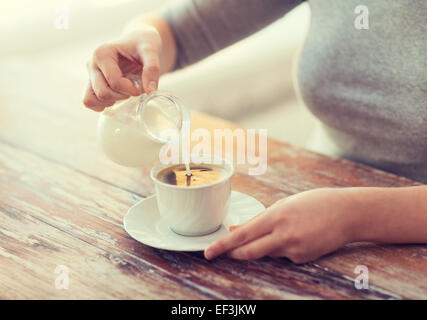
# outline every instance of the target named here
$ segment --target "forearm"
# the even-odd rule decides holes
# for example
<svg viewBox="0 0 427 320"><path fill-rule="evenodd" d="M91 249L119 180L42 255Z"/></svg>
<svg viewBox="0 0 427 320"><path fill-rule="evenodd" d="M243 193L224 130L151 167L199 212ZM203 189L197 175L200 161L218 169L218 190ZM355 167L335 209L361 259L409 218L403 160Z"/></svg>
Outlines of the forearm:
<svg viewBox="0 0 427 320"><path fill-rule="evenodd" d="M149 14L133 18L125 27L123 33L127 34L139 29L144 28L154 28L159 33L162 43L160 57L160 73L164 74L170 71L174 68L176 61L177 53L177 49L175 40L172 32L169 26L165 20L159 16L155 14Z"/></svg>
<svg viewBox="0 0 427 320"><path fill-rule="evenodd" d="M170 3L161 14L172 30L177 44L178 51L176 68L181 68L192 64L258 31L281 17L304 0L211 0L207 1L201 0L177 0Z"/></svg>
<svg viewBox="0 0 427 320"><path fill-rule="evenodd" d="M348 213L350 222L349 227L349 231L352 235L352 241L367 241L389 243L427 243L427 186L418 186L416 187L390 188L350 188L346 191L350 205Z"/></svg>

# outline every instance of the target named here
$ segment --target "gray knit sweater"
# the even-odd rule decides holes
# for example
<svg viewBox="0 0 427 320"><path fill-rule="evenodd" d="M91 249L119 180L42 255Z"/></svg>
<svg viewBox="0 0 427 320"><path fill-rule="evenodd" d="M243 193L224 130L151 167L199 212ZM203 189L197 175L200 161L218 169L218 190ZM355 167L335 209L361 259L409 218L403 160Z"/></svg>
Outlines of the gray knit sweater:
<svg viewBox="0 0 427 320"><path fill-rule="evenodd" d="M322 132L315 133L325 139L323 152L368 164L372 166L427 183L427 19L427 0L309 0L312 14L310 30L299 59L298 78L298 89L306 105L322 123ZM178 0L164 12L164 17L171 27L178 44L178 59L176 68L182 68L201 59L257 31L281 17L301 2L296 0ZM366 7L361 11L355 10L361 3ZM293 30L283 30L283 38Z"/></svg>

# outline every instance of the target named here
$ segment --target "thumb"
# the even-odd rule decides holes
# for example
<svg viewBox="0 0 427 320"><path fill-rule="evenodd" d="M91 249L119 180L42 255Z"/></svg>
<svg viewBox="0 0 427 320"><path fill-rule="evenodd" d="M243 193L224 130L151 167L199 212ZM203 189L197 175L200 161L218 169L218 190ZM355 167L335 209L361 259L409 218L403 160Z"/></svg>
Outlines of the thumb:
<svg viewBox="0 0 427 320"><path fill-rule="evenodd" d="M160 62L159 60L160 48L153 45L146 44L139 48L139 52L143 63L142 78L142 85L145 92L149 93L158 89L158 85L160 74Z"/></svg>

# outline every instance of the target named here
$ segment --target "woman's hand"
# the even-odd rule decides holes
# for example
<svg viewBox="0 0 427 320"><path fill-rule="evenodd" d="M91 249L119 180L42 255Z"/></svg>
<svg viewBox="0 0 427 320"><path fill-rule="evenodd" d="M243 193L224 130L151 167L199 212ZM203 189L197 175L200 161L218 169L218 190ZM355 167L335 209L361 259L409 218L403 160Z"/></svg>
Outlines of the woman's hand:
<svg viewBox="0 0 427 320"><path fill-rule="evenodd" d="M239 226L233 226L230 233L207 248L204 255L208 259L212 259L221 254L226 253L233 258L249 260L260 258L264 256L279 257L286 257L296 263L308 262L337 249L347 243L353 241L352 222L357 220L350 209L352 201L346 189L328 189L324 188L303 192L280 200L251 220Z"/></svg>
<svg viewBox="0 0 427 320"><path fill-rule="evenodd" d="M87 68L89 73L89 83L84 96L84 103L87 107L97 111L101 111L106 107L113 105L116 101L126 99L130 96L137 96L144 92L150 92L157 89L160 73L160 58L162 46L162 42L161 37L157 29L150 25L142 25L141 27L133 30L122 37L118 40L102 45L96 49L87 64ZM136 75L140 78L142 72L142 77L140 81L142 88L137 86L129 79L129 75Z"/></svg>

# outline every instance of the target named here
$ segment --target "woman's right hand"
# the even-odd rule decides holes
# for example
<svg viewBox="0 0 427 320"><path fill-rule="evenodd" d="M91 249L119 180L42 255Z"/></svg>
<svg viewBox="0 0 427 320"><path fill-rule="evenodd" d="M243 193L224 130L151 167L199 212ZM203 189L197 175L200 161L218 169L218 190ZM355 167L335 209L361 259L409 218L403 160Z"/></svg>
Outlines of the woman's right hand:
<svg viewBox="0 0 427 320"><path fill-rule="evenodd" d="M157 89L160 75L160 58L162 42L159 32L153 26L145 25L123 36L118 40L107 43L100 46L95 50L91 58L87 63L87 67L89 75L89 83L84 96L83 102L88 108L99 112L112 105L117 101L126 99L131 96L138 96L144 92L148 93ZM136 84L130 79L129 75L138 76L139 83L142 83L142 87Z"/></svg>

